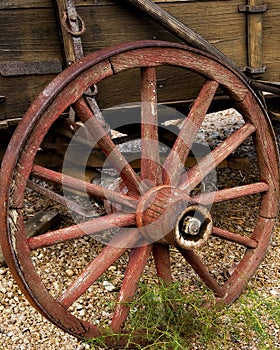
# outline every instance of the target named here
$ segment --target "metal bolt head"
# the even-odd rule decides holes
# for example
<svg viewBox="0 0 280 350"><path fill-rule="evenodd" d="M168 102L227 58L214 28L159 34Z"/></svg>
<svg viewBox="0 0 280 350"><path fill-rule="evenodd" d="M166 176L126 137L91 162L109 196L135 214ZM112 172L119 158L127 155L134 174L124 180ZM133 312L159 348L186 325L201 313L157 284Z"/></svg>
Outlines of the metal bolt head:
<svg viewBox="0 0 280 350"><path fill-rule="evenodd" d="M185 234L193 235L194 236L199 234L200 230L202 224L200 220L194 217L190 217L189 216L185 217L183 222L182 229L183 230Z"/></svg>

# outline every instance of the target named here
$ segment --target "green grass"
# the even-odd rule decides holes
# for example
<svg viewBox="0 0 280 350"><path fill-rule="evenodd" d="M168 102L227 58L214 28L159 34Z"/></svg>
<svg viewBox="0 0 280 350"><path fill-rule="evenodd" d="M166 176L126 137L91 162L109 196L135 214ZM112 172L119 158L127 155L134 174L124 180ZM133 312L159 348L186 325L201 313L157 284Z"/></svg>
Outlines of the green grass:
<svg viewBox="0 0 280 350"><path fill-rule="evenodd" d="M177 283L169 286L142 284L139 293L130 305L131 310L128 322L130 333L124 336L127 340L127 345L120 348L125 349L131 348L145 350L172 350L205 349L209 350L228 349L236 349L273 350L280 349L279 335L280 319L280 300L269 296L262 296L250 289L231 306L217 307L211 294L205 290L200 291L197 295L185 295L181 292L184 287ZM133 343L131 334L140 329L144 330L144 337L147 341L146 345L138 345ZM110 349L104 345L104 338L100 337L89 342L92 349ZM112 339L118 335L112 334Z"/></svg>

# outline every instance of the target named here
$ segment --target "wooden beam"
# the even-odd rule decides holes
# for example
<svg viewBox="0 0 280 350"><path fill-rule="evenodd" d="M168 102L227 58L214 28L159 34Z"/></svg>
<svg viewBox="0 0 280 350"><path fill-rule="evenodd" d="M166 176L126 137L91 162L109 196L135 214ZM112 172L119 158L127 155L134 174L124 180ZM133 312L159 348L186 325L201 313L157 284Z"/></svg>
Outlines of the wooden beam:
<svg viewBox="0 0 280 350"><path fill-rule="evenodd" d="M263 14L267 9L267 5L264 4L264 0L247 0L247 5L243 5L239 6L239 12L245 12L247 17L247 48L248 64L245 70L249 73L254 74L260 74L264 72L266 68L263 64Z"/></svg>

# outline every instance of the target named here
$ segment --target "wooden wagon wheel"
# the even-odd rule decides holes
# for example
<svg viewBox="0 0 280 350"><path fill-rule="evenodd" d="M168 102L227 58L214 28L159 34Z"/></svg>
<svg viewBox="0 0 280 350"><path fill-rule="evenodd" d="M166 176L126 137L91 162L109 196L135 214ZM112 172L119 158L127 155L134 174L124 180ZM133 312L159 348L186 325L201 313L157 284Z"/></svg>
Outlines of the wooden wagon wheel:
<svg viewBox="0 0 280 350"><path fill-rule="evenodd" d="M152 41L127 44L112 48L90 55L67 69L54 79L31 106L14 134L2 164L1 185L1 236L3 249L9 266L20 287L31 303L47 318L62 329L79 338L90 338L106 334L106 330L86 320L82 320L71 313L71 305L89 289L110 267L114 262L125 254L130 256L121 282L110 326L113 332L125 332L125 322L129 312L128 303L133 297L149 256L153 256L158 277L168 283L172 283L171 253L176 249L184 260L213 292L219 301L230 303L240 294L264 257L278 212L279 192L279 179L277 150L272 129L265 112L254 94L238 74L205 53L187 47L169 43ZM70 105L116 170L120 173L121 182L127 189L126 193L110 190L68 177L61 178L60 173L34 165L35 155L47 132L55 121ZM90 86L131 69L138 69L141 76L142 121L142 149L140 174L136 173L102 128L85 101L83 94ZM23 209L24 194L31 175L58 184L63 182L78 191L84 186L93 198L105 199L113 204L114 210L98 218L92 218L79 225L75 225L27 239L24 228ZM158 123L155 105L157 96L157 81L156 74L159 67L166 65L180 67L196 73L204 79L204 83L188 115L185 119L172 149L164 162L160 164L158 148ZM113 238L65 289L62 295L56 296L44 284L33 263L32 253L40 248L63 243L71 239L111 229L115 227L123 227L125 231L119 230ZM244 120L244 124L235 131L195 165L185 170L184 165L195 138L218 88L222 89L232 101ZM205 177L252 135L256 151L259 179L251 183L199 194L192 192ZM212 217L211 205L222 204L253 195L258 197L258 209L254 215L254 226L249 234L233 232L219 225ZM221 283L199 253L214 238L220 241L219 250L228 242L242 247L239 262L235 260L230 273Z"/></svg>

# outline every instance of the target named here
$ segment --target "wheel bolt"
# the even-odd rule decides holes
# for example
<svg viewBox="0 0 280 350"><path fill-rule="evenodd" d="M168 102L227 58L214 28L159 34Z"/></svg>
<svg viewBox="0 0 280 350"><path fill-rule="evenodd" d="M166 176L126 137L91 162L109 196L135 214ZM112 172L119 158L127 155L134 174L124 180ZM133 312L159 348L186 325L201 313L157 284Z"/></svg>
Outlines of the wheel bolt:
<svg viewBox="0 0 280 350"><path fill-rule="evenodd" d="M194 217L186 216L188 217L185 217L183 222L182 229L185 234L194 235L194 236L199 234L200 230L202 224L200 220Z"/></svg>

